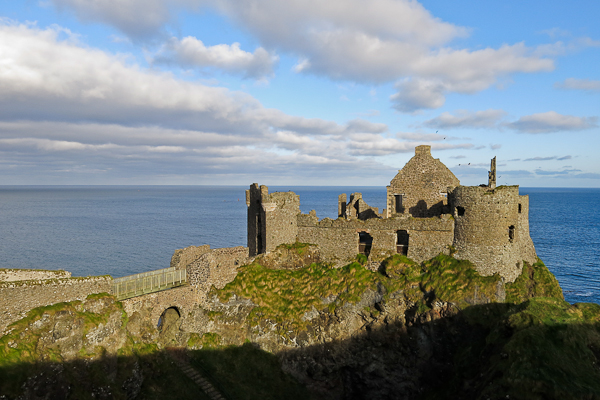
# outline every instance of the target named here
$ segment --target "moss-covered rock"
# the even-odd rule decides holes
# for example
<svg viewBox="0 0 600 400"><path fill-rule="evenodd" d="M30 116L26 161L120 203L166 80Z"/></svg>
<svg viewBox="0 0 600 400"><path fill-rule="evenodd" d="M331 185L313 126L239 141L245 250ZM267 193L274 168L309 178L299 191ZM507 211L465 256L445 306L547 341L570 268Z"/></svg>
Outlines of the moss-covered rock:
<svg viewBox="0 0 600 400"><path fill-rule="evenodd" d="M564 299L563 294L557 279L548 269L542 261L538 258L537 262L532 265L524 261L521 275L513 282L506 285L506 301L512 303L519 303L525 301L530 298L537 297L550 297L560 299Z"/></svg>

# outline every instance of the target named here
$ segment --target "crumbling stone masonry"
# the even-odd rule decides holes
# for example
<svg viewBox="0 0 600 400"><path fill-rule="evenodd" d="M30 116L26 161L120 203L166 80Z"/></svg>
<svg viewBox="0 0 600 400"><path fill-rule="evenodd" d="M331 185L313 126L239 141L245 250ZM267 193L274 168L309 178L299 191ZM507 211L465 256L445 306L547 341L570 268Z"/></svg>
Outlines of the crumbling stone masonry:
<svg viewBox="0 0 600 400"><path fill-rule="evenodd" d="M38 307L63 302L79 300L84 301L88 295L95 293L110 292L112 279L110 276L100 276L80 278L65 277L50 279L38 279L47 276L48 271L28 270L9 270L22 279L34 277L37 279L14 280L9 277L4 281L0 281L0 337L4 334L7 326L25 316L29 310ZM63 271L57 271L55 276L66 276L71 274Z"/></svg>
<svg viewBox="0 0 600 400"><path fill-rule="evenodd" d="M396 253L404 254L418 262L432 258L442 252L447 253L453 249L457 258L470 260L482 275L498 273L511 283L520 273L523 261L531 263L536 262L536 253L529 234L528 213L528 196L520 196L518 186L496 187L496 159L492 159L487 186L469 187L461 186L459 181L445 165L432 157L430 146L417 146L414 155L392 180L387 188L387 208L380 214L378 209L365 204L360 193L353 193L348 201L345 193L338 197L338 218L334 220L327 218L320 221L314 212L302 214L299 208L299 196L292 192L269 194L267 187L254 184L245 192L248 211L248 247L250 256L271 252L280 244L298 242L318 245L322 260L343 264L354 259L359 252L367 255L372 262Z"/></svg>

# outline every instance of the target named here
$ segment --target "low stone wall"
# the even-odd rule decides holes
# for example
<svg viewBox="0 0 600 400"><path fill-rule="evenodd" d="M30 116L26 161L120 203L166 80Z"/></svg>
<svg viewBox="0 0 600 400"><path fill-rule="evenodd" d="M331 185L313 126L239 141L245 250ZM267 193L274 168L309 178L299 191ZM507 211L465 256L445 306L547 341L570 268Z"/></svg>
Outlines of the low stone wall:
<svg viewBox="0 0 600 400"><path fill-rule="evenodd" d="M36 307L45 306L61 302L66 302L85 299L89 294L105 292L110 293L112 277L108 276L98 276L94 277L28 280L20 281L0 282L0 336L4 335L8 325L26 316L27 312Z"/></svg>
<svg viewBox="0 0 600 400"><path fill-rule="evenodd" d="M404 215L383 219L373 218L365 221L340 218L334 220L326 218L318 222L316 215L306 214L299 214L298 219L298 242L318 244L323 260L344 264L354 259L359 250L359 232L365 232L371 235L373 239L370 260L381 260L390 255L396 253L397 231L406 230L409 235L408 257L418 262L424 261L437 255L441 252L448 253L448 246L452 244L454 235L454 221L450 215L428 218L414 218Z"/></svg>
<svg viewBox="0 0 600 400"><path fill-rule="evenodd" d="M0 269L0 281L8 282L11 281L36 280L67 278L71 278L71 273L67 271L61 270L47 270L25 269Z"/></svg>

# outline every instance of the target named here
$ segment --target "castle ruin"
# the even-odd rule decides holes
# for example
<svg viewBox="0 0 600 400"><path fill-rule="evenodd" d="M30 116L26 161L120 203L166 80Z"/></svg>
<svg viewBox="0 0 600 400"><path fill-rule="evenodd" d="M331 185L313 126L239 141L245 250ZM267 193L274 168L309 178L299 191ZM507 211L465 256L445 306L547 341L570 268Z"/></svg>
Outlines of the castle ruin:
<svg viewBox="0 0 600 400"><path fill-rule="evenodd" d="M430 145L416 146L415 154L387 186L387 208L381 212L364 201L360 193L352 193L348 200L345 193L338 197L338 218L334 220L327 218L319 220L314 211L308 214L301 214L299 196L292 192L269 193L267 187L254 184L245 192L248 209L248 247L250 256L271 252L279 245L300 242L318 245L322 259L341 264L354 260L358 252L373 260L381 260L393 254L402 254L418 262L432 258L439 254L452 252L455 258L470 260L482 275L500 274L508 283L514 281L521 272L523 262L534 263L537 258L529 232L529 200L527 195L519 195L519 186L496 186L496 158L492 159L487 185L475 186L462 186L454 174L439 160L432 157Z"/></svg>

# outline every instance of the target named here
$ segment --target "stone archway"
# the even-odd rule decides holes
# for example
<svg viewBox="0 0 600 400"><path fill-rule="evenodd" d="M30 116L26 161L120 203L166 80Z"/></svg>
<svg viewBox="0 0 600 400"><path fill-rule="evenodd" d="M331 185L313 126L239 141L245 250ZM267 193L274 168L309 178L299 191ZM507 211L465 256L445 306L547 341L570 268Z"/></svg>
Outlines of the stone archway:
<svg viewBox="0 0 600 400"><path fill-rule="evenodd" d="M176 340L176 336L180 329L181 323L181 312L177 307L173 306L166 309L160 316L158 321L157 328L159 331L159 340L162 344L167 345L178 342Z"/></svg>

